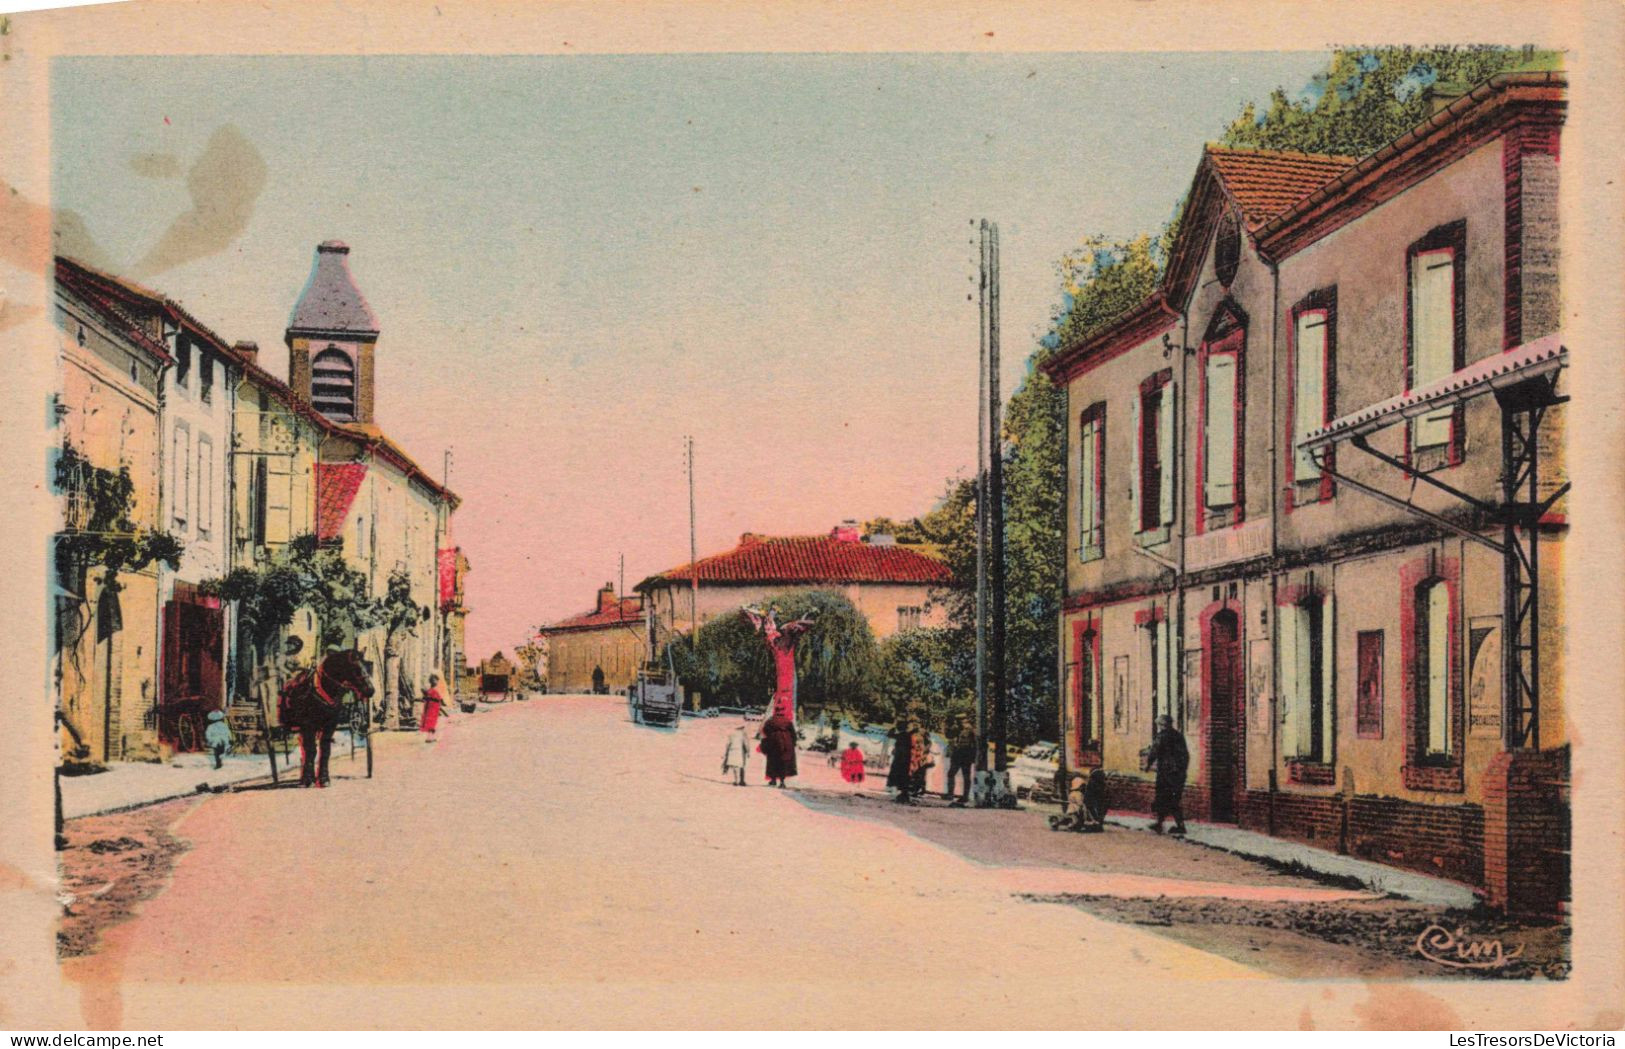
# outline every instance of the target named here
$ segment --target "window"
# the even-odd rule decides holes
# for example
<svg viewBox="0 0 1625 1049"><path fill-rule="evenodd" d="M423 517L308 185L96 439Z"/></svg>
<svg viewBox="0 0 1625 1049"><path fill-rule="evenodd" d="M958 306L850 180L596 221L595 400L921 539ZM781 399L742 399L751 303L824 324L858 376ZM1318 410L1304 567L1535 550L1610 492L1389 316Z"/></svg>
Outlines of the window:
<svg viewBox="0 0 1625 1049"><path fill-rule="evenodd" d="M346 419L355 419L355 367L348 354L334 346L328 346L313 359L311 396L313 406L325 415Z"/></svg>
<svg viewBox="0 0 1625 1049"><path fill-rule="evenodd" d="M1136 422L1138 463L1135 473L1138 529L1141 533L1152 532L1162 539L1161 529L1171 524L1173 516L1172 500L1174 479L1172 465L1173 401L1172 372L1169 368L1142 383L1136 407L1138 417Z"/></svg>
<svg viewBox="0 0 1625 1049"><path fill-rule="evenodd" d="M1075 627L1073 660L1071 665L1074 714L1081 759L1087 751L1098 758L1103 732L1103 694L1101 669L1099 665L1099 634L1092 622L1078 622Z"/></svg>
<svg viewBox="0 0 1625 1049"><path fill-rule="evenodd" d="M197 526L200 534L207 535L213 527L212 510L214 501L212 441L207 435L200 435L197 440L198 458Z"/></svg>
<svg viewBox="0 0 1625 1049"><path fill-rule="evenodd" d="M1240 317L1228 306L1221 308L1202 347L1202 440L1199 449L1198 475L1199 494L1205 513L1198 518L1198 529L1236 524L1241 520L1243 461L1242 437L1243 383L1245 328Z"/></svg>
<svg viewBox="0 0 1625 1049"><path fill-rule="evenodd" d="M902 606L897 609L898 615L898 628L899 632L918 629L922 626L923 609L919 606Z"/></svg>
<svg viewBox="0 0 1625 1049"><path fill-rule="evenodd" d="M1384 631L1361 631L1357 635L1357 658L1356 729L1358 737L1380 739L1383 735L1383 659Z"/></svg>
<svg viewBox="0 0 1625 1049"><path fill-rule="evenodd" d="M1142 624L1146 630L1152 721L1151 730L1154 736L1156 719L1163 715L1171 716L1177 726L1183 724L1178 707L1174 676L1174 656L1170 623L1159 608L1148 614L1148 620Z"/></svg>
<svg viewBox="0 0 1625 1049"><path fill-rule="evenodd" d="M1443 379L1464 365L1465 345L1464 288L1465 222L1458 222L1437 228L1411 247L1408 257L1407 390L1420 388ZM1445 447L1454 461L1458 448L1461 411L1460 405L1439 408L1412 421L1410 431L1411 447L1416 450Z"/></svg>
<svg viewBox="0 0 1625 1049"><path fill-rule="evenodd" d="M1324 474L1311 455L1300 445L1310 432L1323 426L1334 417L1335 335L1335 289L1313 293L1297 306L1292 312L1292 346L1289 361L1291 372L1291 449L1288 456L1288 477L1294 483L1292 505L1330 497L1330 474Z"/></svg>
<svg viewBox="0 0 1625 1049"><path fill-rule="evenodd" d="M1097 403L1086 410L1081 417L1079 445L1079 559L1085 561L1099 559L1104 553L1105 485L1105 445L1104 441L1105 403Z"/></svg>
<svg viewBox="0 0 1625 1049"><path fill-rule="evenodd" d="M190 433L185 427L177 426L172 435L171 464L172 471L170 500L173 519L177 524L184 525L190 516Z"/></svg>
<svg viewBox="0 0 1625 1049"><path fill-rule="evenodd" d="M1414 677L1417 743L1418 755L1424 763L1436 763L1449 760L1456 746L1452 731L1450 702L1451 666L1450 624L1451 614L1449 588L1443 580L1435 580L1418 587L1416 599L1416 672Z"/></svg>
<svg viewBox="0 0 1625 1049"><path fill-rule="evenodd" d="M1333 704L1334 682L1331 657L1334 649L1330 600L1322 595L1313 595L1283 608L1278 618L1280 662L1287 757L1315 764L1332 763L1334 727Z"/></svg>
<svg viewBox="0 0 1625 1049"><path fill-rule="evenodd" d="M132 383L139 383L140 379L139 368L136 360L133 356L129 362L129 375Z"/></svg>
<svg viewBox="0 0 1625 1049"><path fill-rule="evenodd" d="M177 385L183 389L188 386L192 360L192 348L189 340L183 335L177 335L175 344L176 352L176 361L175 372Z"/></svg>
<svg viewBox="0 0 1625 1049"><path fill-rule="evenodd" d="M250 495L252 506L252 542L255 547L262 547L266 544L267 526L268 471L268 465L264 457L255 459L253 470L253 480Z"/></svg>

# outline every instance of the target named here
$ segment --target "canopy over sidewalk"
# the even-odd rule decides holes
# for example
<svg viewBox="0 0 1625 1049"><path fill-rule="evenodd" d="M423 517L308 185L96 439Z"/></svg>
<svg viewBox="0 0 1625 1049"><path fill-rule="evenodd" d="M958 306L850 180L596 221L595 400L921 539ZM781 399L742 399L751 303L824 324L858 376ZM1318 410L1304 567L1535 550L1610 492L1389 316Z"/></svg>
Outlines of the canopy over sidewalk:
<svg viewBox="0 0 1625 1049"><path fill-rule="evenodd" d="M1366 435L1386 427L1483 394L1506 389L1559 369L1567 363L1567 350L1562 344L1562 333L1556 333L1473 363L1440 380L1347 414L1309 433L1299 444L1312 453L1343 440Z"/></svg>

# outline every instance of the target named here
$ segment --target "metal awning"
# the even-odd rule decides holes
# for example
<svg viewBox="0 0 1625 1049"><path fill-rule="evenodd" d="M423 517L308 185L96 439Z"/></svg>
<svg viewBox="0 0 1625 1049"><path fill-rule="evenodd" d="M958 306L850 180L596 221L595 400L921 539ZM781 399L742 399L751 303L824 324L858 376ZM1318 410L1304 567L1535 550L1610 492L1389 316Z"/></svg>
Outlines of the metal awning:
<svg viewBox="0 0 1625 1049"><path fill-rule="evenodd" d="M1401 421L1417 417L1446 406L1509 387L1562 368L1568 359L1560 332L1488 357L1467 366L1438 381L1347 414L1309 433L1299 444L1304 449L1313 452L1351 438L1367 435Z"/></svg>

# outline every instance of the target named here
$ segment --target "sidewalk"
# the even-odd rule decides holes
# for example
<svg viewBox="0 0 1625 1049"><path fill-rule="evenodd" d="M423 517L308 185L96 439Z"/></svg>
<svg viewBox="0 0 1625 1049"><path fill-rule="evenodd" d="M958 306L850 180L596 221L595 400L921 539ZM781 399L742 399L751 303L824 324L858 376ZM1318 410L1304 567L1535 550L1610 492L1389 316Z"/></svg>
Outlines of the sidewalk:
<svg viewBox="0 0 1625 1049"><path fill-rule="evenodd" d="M1427 904L1454 909L1471 909L1479 902L1476 893L1467 885L1340 854L1316 847L1234 827L1187 821L1185 840L1235 855L1244 859L1291 866L1296 865L1322 875L1356 879L1373 891ZM1149 818L1123 814L1112 814L1106 822L1129 829L1148 830L1153 821Z"/></svg>
<svg viewBox="0 0 1625 1049"><path fill-rule="evenodd" d="M72 819L138 807L197 793L201 787L211 790L270 776L269 761L265 755L233 755L223 758L223 768L215 770L212 755L200 753L178 754L166 763L118 762L109 764L106 771L88 775L62 775L60 779L64 819ZM285 769L280 751L277 756L279 773ZM297 775L298 754L294 753L293 775Z"/></svg>

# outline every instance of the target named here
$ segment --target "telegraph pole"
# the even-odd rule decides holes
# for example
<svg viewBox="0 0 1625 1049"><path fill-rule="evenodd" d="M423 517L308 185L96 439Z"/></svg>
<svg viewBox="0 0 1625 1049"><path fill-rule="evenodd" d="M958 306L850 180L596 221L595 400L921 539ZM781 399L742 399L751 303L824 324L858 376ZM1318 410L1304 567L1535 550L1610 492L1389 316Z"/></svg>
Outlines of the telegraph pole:
<svg viewBox="0 0 1625 1049"><path fill-rule="evenodd" d="M976 688L979 747L977 765L976 803L980 806L1014 807L1014 795L1009 792L1007 768L1008 715L1005 632L1004 532L999 330L999 236L997 224L981 219L979 405L977 509ZM994 751L991 769L986 756L990 734Z"/></svg>
<svg viewBox="0 0 1625 1049"><path fill-rule="evenodd" d="M685 437L689 494L689 525L691 554L690 571L691 583L690 594L692 639L697 643L697 601L698 591L697 562L697 547L695 519L694 442L692 436Z"/></svg>
<svg viewBox="0 0 1625 1049"><path fill-rule="evenodd" d="M986 686L987 570L986 557L987 519L985 512L988 499L987 441L988 381L987 359L988 347L988 256L987 221L981 223L979 275L979 351L978 429L977 433L978 463L976 486L976 593L974 609L975 633L975 697L978 745L976 767L978 781L987 772L988 726Z"/></svg>

